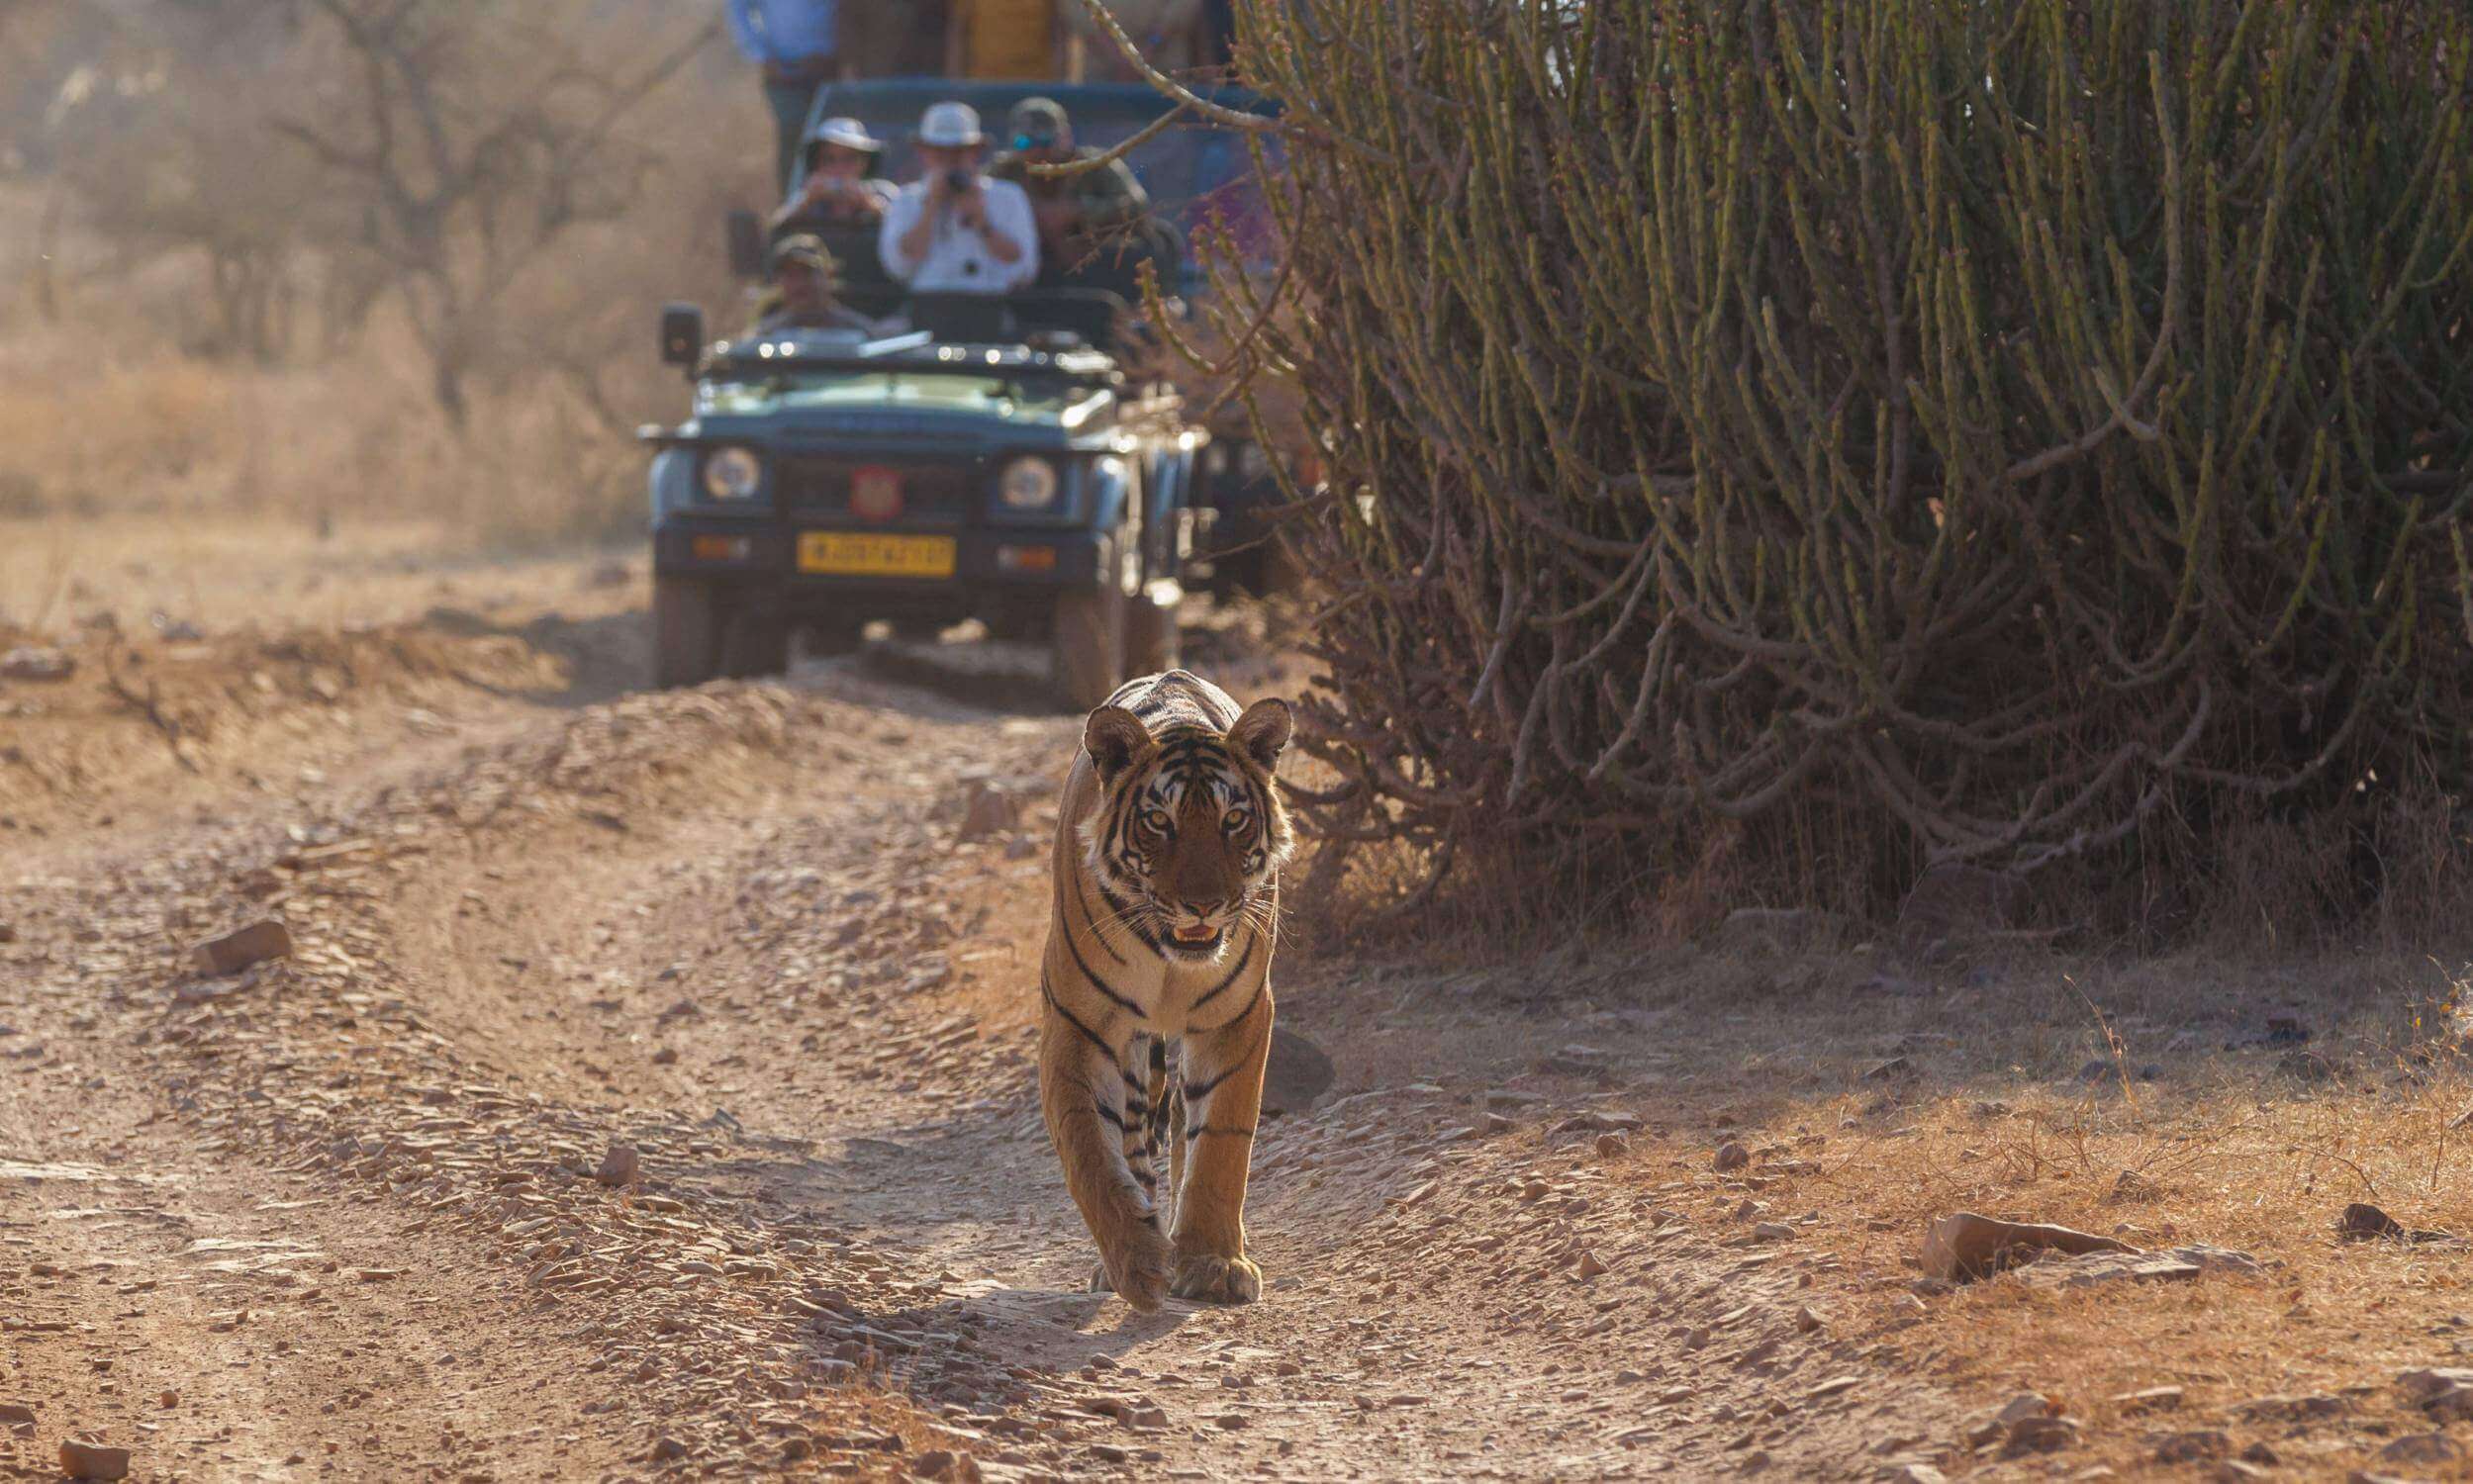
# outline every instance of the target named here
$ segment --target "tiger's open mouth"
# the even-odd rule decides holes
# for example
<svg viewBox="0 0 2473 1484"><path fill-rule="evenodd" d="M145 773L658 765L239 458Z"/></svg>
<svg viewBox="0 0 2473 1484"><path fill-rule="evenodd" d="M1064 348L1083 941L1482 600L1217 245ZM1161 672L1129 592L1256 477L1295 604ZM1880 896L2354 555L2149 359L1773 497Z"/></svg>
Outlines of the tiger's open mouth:
<svg viewBox="0 0 2473 1484"><path fill-rule="evenodd" d="M1180 943L1198 946L1211 944L1219 938L1221 930L1204 924L1179 925L1173 929L1171 936Z"/></svg>

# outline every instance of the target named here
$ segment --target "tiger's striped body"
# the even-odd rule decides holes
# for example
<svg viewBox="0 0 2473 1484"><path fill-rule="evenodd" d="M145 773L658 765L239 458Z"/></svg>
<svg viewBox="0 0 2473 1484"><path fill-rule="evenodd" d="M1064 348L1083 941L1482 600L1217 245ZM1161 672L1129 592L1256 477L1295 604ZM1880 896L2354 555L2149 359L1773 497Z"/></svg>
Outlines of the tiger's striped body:
<svg viewBox="0 0 2473 1484"><path fill-rule="evenodd" d="M1260 1271L1245 1253L1242 1211L1274 1010L1268 973L1276 941L1278 870L1293 840L1272 774L1291 727L1285 702L1268 698L1241 712L1224 691L1182 670L1130 682L1088 718L1083 745L1066 783L1053 861L1055 905L1042 971L1041 1092L1043 1111L1074 1197L1100 1249L1102 1280L1139 1309L1156 1308L1164 1293L1218 1302L1247 1302L1260 1295Z"/></svg>

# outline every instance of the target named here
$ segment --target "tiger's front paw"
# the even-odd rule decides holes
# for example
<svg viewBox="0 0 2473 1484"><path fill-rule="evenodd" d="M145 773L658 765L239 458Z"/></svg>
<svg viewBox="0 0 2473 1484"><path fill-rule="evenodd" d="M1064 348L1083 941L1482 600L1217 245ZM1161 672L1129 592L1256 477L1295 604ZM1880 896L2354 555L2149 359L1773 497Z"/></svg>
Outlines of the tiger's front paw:
<svg viewBox="0 0 2473 1484"><path fill-rule="evenodd" d="M1192 1253L1181 1256L1169 1291L1176 1297L1216 1304L1246 1304L1260 1299L1263 1278L1259 1266L1249 1258Z"/></svg>
<svg viewBox="0 0 2473 1484"><path fill-rule="evenodd" d="M1101 1261L1093 1275L1094 1291L1111 1289L1138 1311L1149 1313L1159 1309L1166 1290L1169 1273L1169 1250L1164 1238L1147 1226L1135 1226L1131 1237L1112 1252L1103 1248Z"/></svg>

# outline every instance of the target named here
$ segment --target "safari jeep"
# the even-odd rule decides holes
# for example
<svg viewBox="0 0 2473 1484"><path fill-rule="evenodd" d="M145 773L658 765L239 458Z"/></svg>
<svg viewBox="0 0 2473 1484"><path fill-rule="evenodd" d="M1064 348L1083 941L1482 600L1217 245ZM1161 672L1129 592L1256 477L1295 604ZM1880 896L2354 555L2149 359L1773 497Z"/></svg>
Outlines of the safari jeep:
<svg viewBox="0 0 2473 1484"><path fill-rule="evenodd" d="M1197 120L1170 118L1178 105L1146 84L959 81L940 77L832 82L817 92L808 126L811 139L827 118L851 116L888 144L880 168L889 179L912 180L919 169L912 133L925 107L948 98L970 103L995 130L1017 101L1037 93L1065 107L1081 145L1126 148L1125 161L1152 199L1152 228L1165 236L1158 257L1161 289L1173 307L1189 315L1212 290L1194 244L1213 241L1222 266L1237 266L1264 291L1277 276L1283 255L1247 139ZM1193 405L1218 404L1187 502L1192 512L1195 549L1185 580L1218 593L1271 591L1287 581L1275 529L1284 498L1275 465L1285 467L1295 483L1310 488L1318 477L1316 451L1305 445L1273 449L1263 445L1242 402L1212 396L1213 387L1187 387ZM842 300L869 315L893 315L904 309L907 297L882 270L873 227L846 227L814 219L778 223L773 233L812 232L821 238L843 271ZM766 256L765 230L755 212L740 212L730 222L732 269L744 280L761 276ZM1104 289L1129 305L1142 302L1134 258L1120 257L1088 266L1078 281ZM1225 85L1201 89L1216 107L1267 116L1277 114L1277 103L1240 87ZM1278 140L1261 139L1265 162L1276 175L1283 164ZM783 188L796 199L807 170L804 150ZM1179 362L1162 367L1173 380L1187 373ZM1189 335L1200 326L1189 318L1180 330Z"/></svg>
<svg viewBox="0 0 2473 1484"><path fill-rule="evenodd" d="M678 304L663 310L662 355L692 374L693 410L682 424L641 430L657 451L651 472L656 685L671 687L785 670L794 633L824 652L855 645L874 620L916 635L977 618L994 638L1049 641L1055 682L1073 706L1095 706L1125 678L1176 664L1180 567L1192 542L1188 497L1204 434L1181 421L1179 397L1162 384L1140 385L1073 325L1102 325L1122 307L1072 294L1024 292L1001 301L1009 333L989 338L966 323L995 304L912 305L912 322L935 326L872 340L854 331L795 330L706 344L701 310Z"/></svg>

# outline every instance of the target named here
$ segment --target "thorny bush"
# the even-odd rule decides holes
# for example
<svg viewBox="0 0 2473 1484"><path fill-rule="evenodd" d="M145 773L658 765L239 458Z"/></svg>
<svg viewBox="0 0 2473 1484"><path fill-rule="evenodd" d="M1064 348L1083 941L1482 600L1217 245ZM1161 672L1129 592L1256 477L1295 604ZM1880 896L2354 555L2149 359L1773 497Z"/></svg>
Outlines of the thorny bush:
<svg viewBox="0 0 2473 1484"><path fill-rule="evenodd" d="M2473 451L2473 15L2453 3L2192 0L1610 0L1582 5L1467 0L1256 1L1243 12L1241 66L1284 104L1286 313L1265 313L1248 353L1294 386L1331 474L1298 529L1329 601L1309 629L1329 680L1307 704L1311 744L1346 780L1306 801L1335 838L1410 841L1441 871L1473 849L1674 880L1728 841L1732 878L1758 894L1876 910L1933 864L2206 875L2223 832L2246 821L2357 815L2367 860L2402 788L2459 794L2473 710L2473 606L2464 530Z"/></svg>

